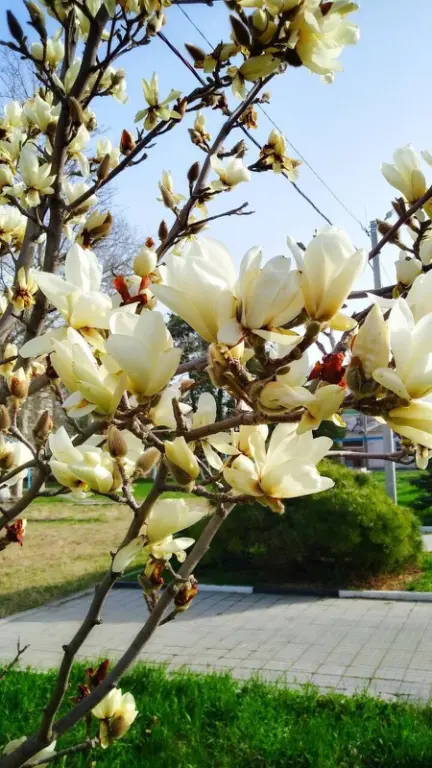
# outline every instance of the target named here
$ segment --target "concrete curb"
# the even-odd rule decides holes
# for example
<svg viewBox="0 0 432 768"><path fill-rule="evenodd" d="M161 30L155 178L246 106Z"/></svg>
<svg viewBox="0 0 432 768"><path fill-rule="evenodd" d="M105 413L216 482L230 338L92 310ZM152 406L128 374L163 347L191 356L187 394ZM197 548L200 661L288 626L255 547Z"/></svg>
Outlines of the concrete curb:
<svg viewBox="0 0 432 768"><path fill-rule="evenodd" d="M432 592L414 592L397 590L393 591L363 590L339 590L339 598L343 599L348 598L380 600L406 601L417 602L432 602Z"/></svg>
<svg viewBox="0 0 432 768"><path fill-rule="evenodd" d="M262 586L222 585L216 585L200 583L198 588L202 592L215 592L228 593L251 594L274 594L298 596L330 597L337 598L339 594L337 589L292 587L290 588L276 585ZM113 585L113 589L143 589L137 581L118 581Z"/></svg>
<svg viewBox="0 0 432 768"><path fill-rule="evenodd" d="M276 585L262 586L255 587L251 586L226 585L199 584L199 592L213 592L247 594L268 594L292 596L308 596L320 598L326 598L384 600L420 602L432 602L432 592L414 592L398 590L393 591L367 590L342 590L327 588L308 588L294 587L290 588ZM140 583L133 581L120 581L114 584L114 589L141 589Z"/></svg>

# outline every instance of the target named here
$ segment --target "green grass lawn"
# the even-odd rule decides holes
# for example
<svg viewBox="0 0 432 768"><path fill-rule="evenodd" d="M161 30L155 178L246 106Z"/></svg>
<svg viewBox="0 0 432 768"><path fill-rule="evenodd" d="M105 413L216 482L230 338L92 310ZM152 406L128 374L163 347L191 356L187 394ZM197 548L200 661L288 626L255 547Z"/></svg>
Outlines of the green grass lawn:
<svg viewBox="0 0 432 768"><path fill-rule="evenodd" d="M127 735L108 750L97 749L92 754L71 756L66 759L68 768L84 768L93 764L103 768L392 768L430 768L432 751L432 711L429 707L419 708L403 703L388 703L363 695L350 698L339 695L321 695L310 687L297 691L253 681L239 682L226 675L201 675L179 672L168 675L163 668L139 666L122 680L121 688L134 694L140 713ZM0 719L0 745L4 744L37 728L43 706L53 685L54 673L11 671L0 684L2 715ZM58 748L62 749L84 739L84 725L59 740ZM76 683L82 679L82 666L73 673L73 683L67 695L63 711L69 707Z"/></svg>
<svg viewBox="0 0 432 768"><path fill-rule="evenodd" d="M420 567L422 572L412 580L409 583L405 588L411 591L428 592L432 592L432 552L426 552L421 556Z"/></svg>
<svg viewBox="0 0 432 768"><path fill-rule="evenodd" d="M410 484L410 481L419 475L419 470L397 470L396 474L397 482L397 501L400 506L411 506L417 497L418 493L418 489L414 486ZM373 478L378 482L381 487L385 488L385 472L380 470L374 470L372 473Z"/></svg>

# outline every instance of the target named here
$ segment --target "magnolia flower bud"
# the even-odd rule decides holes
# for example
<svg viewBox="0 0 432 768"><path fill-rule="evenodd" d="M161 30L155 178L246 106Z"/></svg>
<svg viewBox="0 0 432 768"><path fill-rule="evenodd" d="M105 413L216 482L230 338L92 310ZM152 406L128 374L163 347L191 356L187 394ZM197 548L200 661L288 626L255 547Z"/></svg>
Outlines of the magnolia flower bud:
<svg viewBox="0 0 432 768"><path fill-rule="evenodd" d="M21 47L25 42L25 38L23 30L21 26L13 13L9 9L6 13L7 19L7 24L11 35Z"/></svg>
<svg viewBox="0 0 432 768"><path fill-rule="evenodd" d="M161 456L160 451L155 447L151 447L144 452L138 459L136 463L136 470L145 475L149 473L157 463Z"/></svg>
<svg viewBox="0 0 432 768"><path fill-rule="evenodd" d="M377 224L378 232L383 236L388 234L393 226L384 221L377 219ZM395 243L400 242L399 233L400 232L396 232L389 241Z"/></svg>
<svg viewBox="0 0 432 768"><path fill-rule="evenodd" d="M9 470L13 467L14 463L14 453L11 451L2 455L0 459L0 468L4 470Z"/></svg>
<svg viewBox="0 0 432 768"><path fill-rule="evenodd" d="M402 250L396 263L396 273L398 282L404 284L402 285L410 286L422 271L422 263L419 259L408 257Z"/></svg>
<svg viewBox="0 0 432 768"><path fill-rule="evenodd" d="M108 175L110 169L110 165L111 159L109 154L106 154L104 157L97 170L97 178L99 182L100 182L106 179Z"/></svg>
<svg viewBox="0 0 432 768"><path fill-rule="evenodd" d="M77 99L72 96L69 100L69 106L71 119L73 123L78 125L85 124L86 118L84 111L81 105Z"/></svg>
<svg viewBox="0 0 432 768"><path fill-rule="evenodd" d="M167 238L168 234L168 228L167 224L165 220L161 220L158 231L158 235L161 242L162 242Z"/></svg>
<svg viewBox="0 0 432 768"><path fill-rule="evenodd" d="M180 485L188 485L192 480L196 480L200 472L198 462L193 452L187 444L184 437L178 437L171 441L165 441L165 454L166 460L172 475Z"/></svg>
<svg viewBox="0 0 432 768"><path fill-rule="evenodd" d="M194 44L185 43L185 47L188 52L194 61L195 65L203 63L206 57L206 53L202 49L197 46L193 45Z"/></svg>
<svg viewBox="0 0 432 768"><path fill-rule="evenodd" d="M188 102L187 98L182 98L175 106L176 111L179 113L181 117L185 116L188 103Z"/></svg>
<svg viewBox="0 0 432 768"><path fill-rule="evenodd" d="M5 405L0 405L0 431L7 432L11 424L11 419L8 410Z"/></svg>
<svg viewBox="0 0 432 768"><path fill-rule="evenodd" d="M31 23L42 39L46 40L47 35L44 15L37 5L29 0L25 0L25 4L29 13L31 19Z"/></svg>
<svg viewBox="0 0 432 768"><path fill-rule="evenodd" d="M12 375L8 382L9 390L13 397L19 400L24 400L27 398L29 389L29 381L25 378L16 375Z"/></svg>
<svg viewBox="0 0 432 768"><path fill-rule="evenodd" d="M245 25L241 21L237 16L230 15L230 20L234 38L237 43L242 47L249 48L251 44L250 36L249 31Z"/></svg>
<svg viewBox="0 0 432 768"><path fill-rule="evenodd" d="M123 458L127 455L128 451L128 447L126 442L119 429L113 425L111 425L108 430L107 437L107 447L110 454L114 459Z"/></svg>
<svg viewBox="0 0 432 768"><path fill-rule="evenodd" d="M180 381L180 393L183 394L187 392L195 386L196 384L195 380L193 379L187 378L189 379L184 379Z"/></svg>
<svg viewBox="0 0 432 768"><path fill-rule="evenodd" d="M53 428L53 420L48 410L42 412L38 419L34 428L33 433L36 439L44 443Z"/></svg>
<svg viewBox="0 0 432 768"><path fill-rule="evenodd" d="M157 262L157 255L153 249L143 246L135 258L133 264L133 269L134 273L142 278L147 277L155 269Z"/></svg>
<svg viewBox="0 0 432 768"><path fill-rule="evenodd" d="M191 166L188 171L187 176L190 185L194 184L197 180L199 176L200 170L200 163L196 160Z"/></svg>
<svg viewBox="0 0 432 768"><path fill-rule="evenodd" d="M136 143L131 133L124 128L121 135L120 144L120 150L122 154L126 155L130 153L135 147Z"/></svg>
<svg viewBox="0 0 432 768"><path fill-rule="evenodd" d="M174 603L176 607L176 612L183 612L189 608L191 602L198 592L198 587L195 581L189 581L182 585L176 594L174 599Z"/></svg>
<svg viewBox="0 0 432 768"><path fill-rule="evenodd" d="M262 32L266 29L268 22L267 16L265 12L261 9L256 9L251 18L252 23L254 28L260 32Z"/></svg>

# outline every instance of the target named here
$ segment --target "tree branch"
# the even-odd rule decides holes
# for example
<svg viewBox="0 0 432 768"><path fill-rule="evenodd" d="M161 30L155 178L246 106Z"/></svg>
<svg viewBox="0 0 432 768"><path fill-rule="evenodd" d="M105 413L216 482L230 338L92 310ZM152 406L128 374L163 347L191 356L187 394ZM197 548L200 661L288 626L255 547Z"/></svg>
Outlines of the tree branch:
<svg viewBox="0 0 432 768"><path fill-rule="evenodd" d="M377 244L369 253L369 261L380 253L385 244L392 240L402 226L427 202L432 198L432 185L422 197L421 197L414 203L411 206L403 215L401 215L397 221L388 231Z"/></svg>
<svg viewBox="0 0 432 768"><path fill-rule="evenodd" d="M206 181L211 167L210 162L213 155L217 154L223 142L227 137L245 110L254 100L260 91L271 79L272 74L268 77L259 81L252 87L247 96L240 104L230 115L221 128L206 157L195 185L189 198L183 207L179 212L174 223L169 232L167 237L160 245L156 251L160 259L163 255L187 228L189 216L206 184Z"/></svg>

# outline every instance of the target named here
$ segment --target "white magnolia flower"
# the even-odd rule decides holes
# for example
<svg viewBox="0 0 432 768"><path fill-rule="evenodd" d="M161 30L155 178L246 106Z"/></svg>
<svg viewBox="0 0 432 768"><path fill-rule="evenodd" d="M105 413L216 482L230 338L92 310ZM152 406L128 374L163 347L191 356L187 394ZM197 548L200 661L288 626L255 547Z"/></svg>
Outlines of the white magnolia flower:
<svg viewBox="0 0 432 768"><path fill-rule="evenodd" d="M151 248L144 245L139 251L134 260L133 265L133 269L135 274L142 278L149 276L153 273L156 268L158 259L156 251Z"/></svg>
<svg viewBox="0 0 432 768"><path fill-rule="evenodd" d="M163 284L153 286L154 295L170 309L181 317L207 342L217 342L219 327L230 320L235 314L234 288L236 280L236 271L230 255L220 242L211 238L200 237L186 244L181 257L169 252L166 258L166 266L161 269Z"/></svg>
<svg viewBox="0 0 432 768"><path fill-rule="evenodd" d="M218 191L232 188L243 182L250 181L251 177L251 173L240 158L234 157L230 158L224 162L215 155L211 155L210 162L212 168L219 177L218 181L211 182L210 187L212 191Z"/></svg>
<svg viewBox="0 0 432 768"><path fill-rule="evenodd" d="M128 377L128 390L134 394L146 397L150 397L160 392L168 384L175 373L179 364L182 350L174 347L171 335L166 327L162 313L154 311L144 310L139 316L118 312L113 313L110 322L111 335L105 344L108 352Z"/></svg>
<svg viewBox="0 0 432 768"><path fill-rule="evenodd" d="M12 205L0 206L0 240L11 245L17 244L22 242L25 232L27 217Z"/></svg>
<svg viewBox="0 0 432 768"><path fill-rule="evenodd" d="M123 372L98 364L89 346L79 333L72 328L68 328L65 339L52 341L53 352L51 354L51 362L62 382L71 394L62 404L71 418L81 418L93 412L108 414L114 414L126 388L127 378ZM103 356L104 362L109 363L107 357Z"/></svg>
<svg viewBox="0 0 432 768"><path fill-rule="evenodd" d="M110 65L106 69L100 81L99 86L99 91L105 91L109 90L110 95L120 104L125 104L128 102L127 85L125 75L125 71L122 69L116 69Z"/></svg>
<svg viewBox="0 0 432 768"><path fill-rule="evenodd" d="M84 182L73 183L68 180L64 180L63 189L67 203L70 205L74 204L79 198L89 190L89 186ZM74 210L74 215L81 215L85 213L97 203L97 196L93 194L75 208Z"/></svg>
<svg viewBox="0 0 432 768"><path fill-rule="evenodd" d="M35 146L27 143L21 150L19 162L19 168L25 188L24 197L29 207L34 207L40 204L40 195L49 195L53 194L54 190L52 186L55 180L55 176L51 175L51 166L48 164L39 165L38 155Z"/></svg>
<svg viewBox="0 0 432 768"><path fill-rule="evenodd" d="M206 499L191 499L177 498L175 499L159 499L154 505L146 522L146 534L141 534L118 551L113 561L112 568L113 573L120 573L127 567L144 547L144 553L158 559L164 559L169 560L174 553L181 563L185 556L185 550L194 544L194 539L185 537L173 538L174 534L191 526L213 513L213 509Z"/></svg>
<svg viewBox="0 0 432 768"><path fill-rule="evenodd" d="M432 403L425 400L412 400L408 406L403 406L394 408L386 415L385 419L392 430L416 444L432 450Z"/></svg>
<svg viewBox="0 0 432 768"><path fill-rule="evenodd" d="M399 254L399 257L395 264L396 270L397 281L406 286L410 286L414 281L422 272L422 263L419 259L408 256L402 249Z"/></svg>
<svg viewBox="0 0 432 768"><path fill-rule="evenodd" d="M230 433L220 432L202 439L200 443L202 450L209 465L218 472L223 466L223 462L217 452L226 453L237 453L236 449L232 452L231 437ZM210 393L202 393L199 398L196 411L192 417L192 428L194 429L210 425L216 422L217 412L217 407L215 399Z"/></svg>
<svg viewBox="0 0 432 768"><path fill-rule="evenodd" d="M429 266L432 262L432 236L425 236L420 242L419 253L421 261L424 266Z"/></svg>
<svg viewBox="0 0 432 768"><path fill-rule="evenodd" d="M390 344L395 362L395 368L377 368L372 375L377 382L406 401L423 397L432 392L432 314L428 314L416 323L407 302L403 299L398 299L390 314L389 322Z"/></svg>
<svg viewBox="0 0 432 768"><path fill-rule="evenodd" d="M288 245L296 260L298 268L302 274L301 285L306 311L311 319L326 323L336 330L347 330L356 326L350 318L344 315L340 311L352 287L362 272L367 262L367 254L365 250L355 250L347 234L341 229L334 227L327 227L322 229L310 243L304 253L291 237L287 239Z"/></svg>
<svg viewBox="0 0 432 768"><path fill-rule="evenodd" d="M180 388L176 386L171 386L163 390L157 404L149 410L149 416L154 426L164 426L171 429L176 429L176 423L172 402L174 398L178 401L180 412L184 415L188 414L193 409L188 405L180 401L181 393Z"/></svg>
<svg viewBox="0 0 432 768"><path fill-rule="evenodd" d="M62 29L59 29L53 38L48 38L46 41L45 46L39 42L32 43L30 50L31 55L38 61L45 61L52 69L56 69L59 64L64 58L64 46L61 39Z"/></svg>
<svg viewBox="0 0 432 768"><path fill-rule="evenodd" d="M121 689L113 688L92 710L92 714L101 721L99 735L100 742L102 747L106 748L111 745L113 741L123 736L131 726L138 714L134 697L131 693L122 694Z"/></svg>
<svg viewBox="0 0 432 768"><path fill-rule="evenodd" d="M173 554L181 564L186 558L186 550L190 548L195 542L195 539L188 537L179 537L175 538L169 536L164 539L144 547L144 552L147 553L157 560L170 560Z"/></svg>
<svg viewBox="0 0 432 768"><path fill-rule="evenodd" d="M38 94L24 103L22 111L23 124L27 131L33 126L39 129L42 133L46 132L48 128L55 126L60 112L60 106L53 106L48 99L47 101Z"/></svg>
<svg viewBox="0 0 432 768"><path fill-rule="evenodd" d="M30 461L34 458L32 453L27 446L20 442L5 439L3 434L0 435L0 458L3 462L4 468L8 471L19 467ZM0 484L8 487L12 487L20 481L25 479L28 473L27 467L7 481L3 481L0 475Z"/></svg>
<svg viewBox="0 0 432 768"><path fill-rule="evenodd" d="M301 161L291 158L286 152L286 144L285 137L274 128L270 133L266 143L261 150L260 155L260 163L265 166L270 166L275 173L280 173L284 172L290 181L294 182L298 179L299 173L298 168L301 164Z"/></svg>
<svg viewBox="0 0 432 768"><path fill-rule="evenodd" d="M9 133L6 139L0 140L0 163L5 163L6 165L15 169L15 167L20 155L23 143L27 137L23 131L17 128L14 128L12 133Z"/></svg>
<svg viewBox="0 0 432 768"><path fill-rule="evenodd" d="M170 498L166 499L159 499L153 507L146 521L146 535L149 543L154 544L162 541L168 537L193 525L203 518L212 514L214 510L210 504L206 499L196 498Z"/></svg>
<svg viewBox="0 0 432 768"><path fill-rule="evenodd" d="M172 209L176 207L180 201L184 200L185 196L175 192L174 182L171 173L168 171L163 171L160 182L157 183L162 196L157 198L158 202L163 202L168 208Z"/></svg>
<svg viewBox="0 0 432 768"><path fill-rule="evenodd" d="M16 129L21 127L22 111L22 107L19 102L14 100L9 102L5 104L3 108L4 116L1 120L1 126L6 130Z"/></svg>
<svg viewBox="0 0 432 768"><path fill-rule="evenodd" d="M260 329L276 329L292 321L299 315L303 308L303 298L301 290L301 276L299 272L291 269L291 260L282 256L272 258L262 267L262 251L258 248L253 248L245 254L241 262L239 277L235 290L237 301L236 315L242 328L249 329L266 339L270 336ZM227 343L232 343L229 336L221 340ZM237 340L243 335L240 328Z"/></svg>
<svg viewBox="0 0 432 768"><path fill-rule="evenodd" d="M9 165L4 164L0 164L0 189L7 188L12 186L14 182L14 177Z"/></svg>
<svg viewBox="0 0 432 768"><path fill-rule="evenodd" d="M173 441L166 440L164 444L165 450L165 456L169 463L172 473L176 479L180 482L184 479L184 485L198 477L200 471L197 459L183 436L175 438ZM176 478L176 468L180 470Z"/></svg>
<svg viewBox="0 0 432 768"><path fill-rule="evenodd" d="M380 307L376 304L374 304L354 339L351 347L352 365L357 366L359 361L364 375L368 380L372 378L375 370L379 368L387 368L390 356L390 346L388 325L385 321Z"/></svg>
<svg viewBox="0 0 432 768"><path fill-rule="evenodd" d="M43 759L44 757L48 758L51 757L55 751L56 741L55 739L51 744L38 752L31 758L30 763ZM24 736L13 740L6 745L3 750L3 754L7 755L13 752L23 743L28 739ZM42 768L49 765L49 763L41 763L38 768ZM27 765L27 763L23 765Z"/></svg>
<svg viewBox="0 0 432 768"><path fill-rule="evenodd" d="M300 2L289 0L284 0L280 5L280 11L298 8L289 23L290 47L295 49L303 64L313 72L325 77L327 82L331 82L335 72L343 70L343 66L338 59L346 45L355 45L359 39L359 27L347 20L348 14L358 9L358 4L349 0L339 0L328 5L323 3L319 0L307 0ZM279 8L279 3L275 2L275 9Z"/></svg>
<svg viewBox="0 0 432 768"><path fill-rule="evenodd" d="M159 101L159 92L158 79L156 73L154 73L151 80L142 80L143 95L148 105L148 109L140 110L135 117L135 122L139 122L144 119L144 126L145 130L152 130L156 125L158 120L167 121L171 119L181 119L181 115L176 111L170 108L170 103L176 100L181 96L181 92L176 90L171 90L167 97L163 101Z"/></svg>
<svg viewBox="0 0 432 768"><path fill-rule="evenodd" d="M321 477L315 466L330 449L333 440L325 437L313 438L311 432L299 436L296 432L297 424L279 424L275 429L266 450L265 438L258 433L248 438L252 457L250 458L242 454L236 457L229 466L224 467L224 478L236 493L250 495L277 512L284 511L280 499L298 497L326 490L334 485L332 479Z"/></svg>
<svg viewBox="0 0 432 768"><path fill-rule="evenodd" d="M297 429L298 434L302 434L310 430L316 430L320 426L321 422L331 420L338 425L343 425L341 419L337 416L337 412L342 405L346 392L346 388L342 386L322 383L313 395L313 399L309 402L305 403L306 410L302 417Z"/></svg>
<svg viewBox="0 0 432 768"><path fill-rule="evenodd" d="M288 411L313 401L314 395L305 388L310 366L308 356L306 353L300 359L290 364L288 373L277 375L275 380L266 384L261 391L259 399L261 404L265 410L274 411L272 410Z"/></svg>
<svg viewBox="0 0 432 768"><path fill-rule="evenodd" d="M32 271L32 278L52 305L58 309L65 321L70 327L81 331L91 339L92 334L90 329L107 329L112 305L111 298L100 292L102 277L102 268L93 252L75 244L68 251L65 261L65 277L46 272ZM36 356L49 353L52 348L53 331L48 332L26 343L21 350L21 354L25 357ZM65 337L66 330L62 329Z"/></svg>
<svg viewBox="0 0 432 768"><path fill-rule="evenodd" d="M96 148L96 158L98 162L102 162L107 154L109 157L109 168L112 169L116 168L119 163L120 157L120 151L119 147L113 147L111 140L108 138L103 138L98 141Z"/></svg>
<svg viewBox="0 0 432 768"><path fill-rule="evenodd" d="M121 486L121 478L110 455L96 444L104 439L99 435L95 436L78 446L74 446L64 427L60 427L55 433L51 433L48 439L52 457L49 461L51 471L57 481L62 485L70 489L75 496L82 497L92 491L102 493L109 493Z"/></svg>
<svg viewBox="0 0 432 768"><path fill-rule="evenodd" d="M164 304L181 317L208 342L218 342L235 347L250 330L268 340L273 340L273 332L277 327L294 319L302 309L303 301L299 288L299 274L290 270L290 260L279 257L272 259L261 269L262 255L260 249L253 249L246 254L242 261L238 280L233 262L229 254L221 243L211 238L201 237L186 245L181 257L171 253L167 255L165 267L161 267L162 283L152 287L154 293ZM277 337L283 339L281 332Z"/></svg>
<svg viewBox="0 0 432 768"><path fill-rule="evenodd" d="M99 719L107 719L113 716L116 711L118 710L121 705L122 695L121 689L113 688L92 710L92 714Z"/></svg>
<svg viewBox="0 0 432 768"><path fill-rule="evenodd" d="M432 271L427 272L427 273L419 275L415 280L410 290L406 299L414 317L416 323L431 312L431 302L430 298L432 294ZM391 302L391 308L395 305L394 301Z"/></svg>
<svg viewBox="0 0 432 768"><path fill-rule="evenodd" d="M88 176L89 172L89 160L83 153L83 151L87 146L90 140L90 135L85 125L81 124L79 127L77 132L73 139L68 144L67 149L68 157L72 160L74 160L78 163L82 176Z"/></svg>
<svg viewBox="0 0 432 768"><path fill-rule="evenodd" d="M401 192L408 202L413 202L424 195L427 189L426 179L421 169L421 162L418 154L412 145L407 145L396 150L393 157L394 164L382 163L381 170L387 182Z"/></svg>

